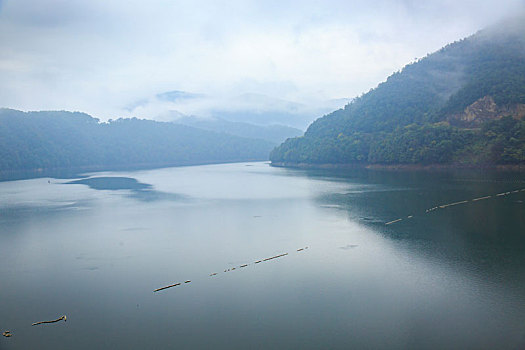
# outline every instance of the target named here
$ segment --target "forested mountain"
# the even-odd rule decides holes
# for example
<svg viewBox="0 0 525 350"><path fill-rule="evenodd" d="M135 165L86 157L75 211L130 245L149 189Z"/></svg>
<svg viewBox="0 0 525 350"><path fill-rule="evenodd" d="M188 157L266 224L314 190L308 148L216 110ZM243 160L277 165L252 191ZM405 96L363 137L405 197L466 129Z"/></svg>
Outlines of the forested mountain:
<svg viewBox="0 0 525 350"><path fill-rule="evenodd" d="M25 112L9 109L0 109L0 172L25 170L60 168L115 169L126 167L142 167L257 160L265 160L275 143L257 139L250 139L198 129L183 125L135 119L120 119L102 123L97 119L86 114L60 111L32 112Z"/></svg>
<svg viewBox="0 0 525 350"><path fill-rule="evenodd" d="M257 139L262 139L276 144L280 144L288 138L299 136L304 133L299 129L287 126L274 124L272 125L257 125L249 123L229 121L221 118L210 118L182 117L173 122L206 130L234 135L242 137Z"/></svg>
<svg viewBox="0 0 525 350"><path fill-rule="evenodd" d="M387 80L341 109L316 120L308 129L303 137L290 139L272 151L270 158L273 164L440 164L485 165L525 163L525 46L525 18L519 18L481 31L470 37L448 45L440 50L404 67L402 71L394 73Z"/></svg>

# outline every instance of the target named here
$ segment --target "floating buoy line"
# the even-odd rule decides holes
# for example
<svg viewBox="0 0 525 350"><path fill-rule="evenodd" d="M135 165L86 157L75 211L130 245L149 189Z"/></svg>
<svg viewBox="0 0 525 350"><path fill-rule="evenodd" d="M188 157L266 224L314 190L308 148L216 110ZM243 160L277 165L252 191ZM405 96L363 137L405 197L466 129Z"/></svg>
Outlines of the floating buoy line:
<svg viewBox="0 0 525 350"><path fill-rule="evenodd" d="M475 202L492 198L508 196L508 195L517 193L521 192L525 192L525 188L521 189L499 193L494 195L490 195L482 197L450 203L446 204L438 205L434 207L425 210L425 214L430 213L436 210L443 209L454 206ZM405 219L410 219L414 217L413 215L409 215L405 218L399 218L385 223L385 225L391 225L402 221Z"/></svg>
<svg viewBox="0 0 525 350"><path fill-rule="evenodd" d="M236 269L245 268L251 265L258 264L263 262L267 262L272 260L284 257L289 255L289 253L284 253L278 255L272 256L264 259L258 260L252 263L247 263L231 268L224 270L223 273L225 273L236 270ZM32 326L35 326L45 324L50 324L59 322L63 320L64 322L68 320L65 314L57 319L48 321L41 321L33 323L32 322ZM191 280L184 280L186 281L176 283L159 288L156 289L152 292L157 292L171 288L191 283ZM1 334L5 337L11 337L14 335L9 331L5 331ZM302 248L297 249L296 252L301 252L306 250L310 247L307 246ZM220 273L215 272L208 275L211 277L216 276Z"/></svg>
<svg viewBox="0 0 525 350"><path fill-rule="evenodd" d="M438 210L450 207L489 199L502 197L521 192L525 192L525 188L504 192L493 195L489 195L468 200L464 200L446 204L438 205L425 210L425 214ZM223 270L223 273L227 273L239 269L269 261L287 256L290 254L288 253L283 253L263 259L257 260L252 263L247 263L234 267ZM182 282L179 282L155 289L153 292L157 292L171 288L191 283L191 280L186 280ZM49 321L41 321L33 323L32 326L47 324L57 323L63 320L64 322L68 319L65 314L57 319ZM409 215L405 218L399 218L385 223L385 225L391 225L414 217L414 215ZM1 334L5 337L12 337L14 334L9 331L5 331ZM310 248L307 246L298 249L294 252L301 252ZM214 272L208 275L212 277L219 275L219 272Z"/></svg>
<svg viewBox="0 0 525 350"><path fill-rule="evenodd" d="M289 255L289 253L284 253L282 254L276 255L274 256L259 260L257 260L252 263L247 263L234 267L223 270L222 274L223 273L227 273L238 269L249 267L248 266L257 264L284 257ZM155 289L153 292L157 292L182 285L182 284L186 284L191 282L191 280L188 280L184 282L180 282L169 285ZM300 248L295 251L297 252L301 252L309 248L307 245L306 247ZM218 275L220 273L216 272L214 272L210 274L209 273L209 277L213 277Z"/></svg>

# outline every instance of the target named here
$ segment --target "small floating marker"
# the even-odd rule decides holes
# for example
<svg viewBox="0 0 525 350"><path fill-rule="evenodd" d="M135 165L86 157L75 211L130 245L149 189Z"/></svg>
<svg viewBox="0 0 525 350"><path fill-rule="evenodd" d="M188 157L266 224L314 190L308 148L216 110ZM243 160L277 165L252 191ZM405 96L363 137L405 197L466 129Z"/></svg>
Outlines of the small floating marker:
<svg viewBox="0 0 525 350"><path fill-rule="evenodd" d="M12 335L10 331L5 331L1 334L5 337L11 337Z"/></svg>
<svg viewBox="0 0 525 350"><path fill-rule="evenodd" d="M385 223L385 225L388 225L396 223L402 221L401 217L400 219L395 220Z"/></svg>
<svg viewBox="0 0 525 350"><path fill-rule="evenodd" d="M61 321L61 320L66 321L67 319L65 315L64 315L59 318L55 320L49 321L42 321L33 323L32 326L41 325L39 324L44 324L55 323Z"/></svg>
<svg viewBox="0 0 525 350"><path fill-rule="evenodd" d="M181 285L181 283L177 283L175 284L174 284L167 286L159 288L154 290L153 292L157 292L162 290L174 287Z"/></svg>

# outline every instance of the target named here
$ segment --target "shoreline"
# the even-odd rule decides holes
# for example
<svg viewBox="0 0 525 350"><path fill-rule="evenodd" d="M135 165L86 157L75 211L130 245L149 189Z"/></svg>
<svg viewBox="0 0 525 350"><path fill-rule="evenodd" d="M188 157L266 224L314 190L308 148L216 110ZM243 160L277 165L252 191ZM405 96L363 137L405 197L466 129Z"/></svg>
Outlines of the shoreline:
<svg viewBox="0 0 525 350"><path fill-rule="evenodd" d="M270 166L275 167L305 169L366 169L377 170L400 171L429 171L452 170L485 170L508 171L512 171L525 172L525 164L492 165L478 165L456 164L429 164L425 165L419 164L380 164L358 163L347 163L343 164L327 163L322 164L302 163L274 162L270 162Z"/></svg>
<svg viewBox="0 0 525 350"><path fill-rule="evenodd" d="M0 181L6 181L28 179L47 177L70 179L79 177L83 174L95 172L108 172L131 171L136 171L156 169L176 167L223 164L253 162L268 162L268 159L248 159L244 160L223 160L195 162L161 163L147 163L128 165L116 165L112 166L106 165L91 165L72 167L56 167L48 168L26 169L0 170Z"/></svg>

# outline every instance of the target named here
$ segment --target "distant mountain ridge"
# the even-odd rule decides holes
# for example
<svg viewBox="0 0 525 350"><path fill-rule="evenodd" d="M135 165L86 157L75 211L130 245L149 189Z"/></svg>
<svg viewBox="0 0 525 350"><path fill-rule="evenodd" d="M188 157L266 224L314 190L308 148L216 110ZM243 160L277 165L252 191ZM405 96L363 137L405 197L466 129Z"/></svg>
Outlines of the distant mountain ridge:
<svg viewBox="0 0 525 350"><path fill-rule="evenodd" d="M84 113L59 111L25 112L9 109L0 109L0 173L27 170L69 168L108 170L123 168L138 168L241 161L266 160L275 143L259 139L251 139L199 129L184 125L132 118L114 120L104 123Z"/></svg>
<svg viewBox="0 0 525 350"><path fill-rule="evenodd" d="M404 67L402 71L394 73L385 82L351 102L343 108L318 119L310 125L303 137L288 140L272 152L270 157L273 164L435 164L450 164L480 166L525 163L525 45L525 18L520 18L483 30L470 37L448 45L440 50Z"/></svg>
<svg viewBox="0 0 525 350"><path fill-rule="evenodd" d="M257 125L249 123L228 121L223 119L217 118L182 117L175 120L174 123L186 125L215 132L224 133L247 138L265 140L277 144L284 142L288 138L300 136L304 132L298 129L282 125Z"/></svg>
<svg viewBox="0 0 525 350"><path fill-rule="evenodd" d="M301 103L284 99L280 97L275 97L260 93L244 93L232 96L221 96L175 90L159 93L153 96L136 100L123 107L126 111L135 115L143 115L150 119L166 121L174 120L173 116L180 117L182 116L224 120L230 122L239 122L262 126L279 125L287 126L304 130L319 114L326 113L343 106L351 100L345 98L325 100L321 98L309 100L308 103Z"/></svg>

